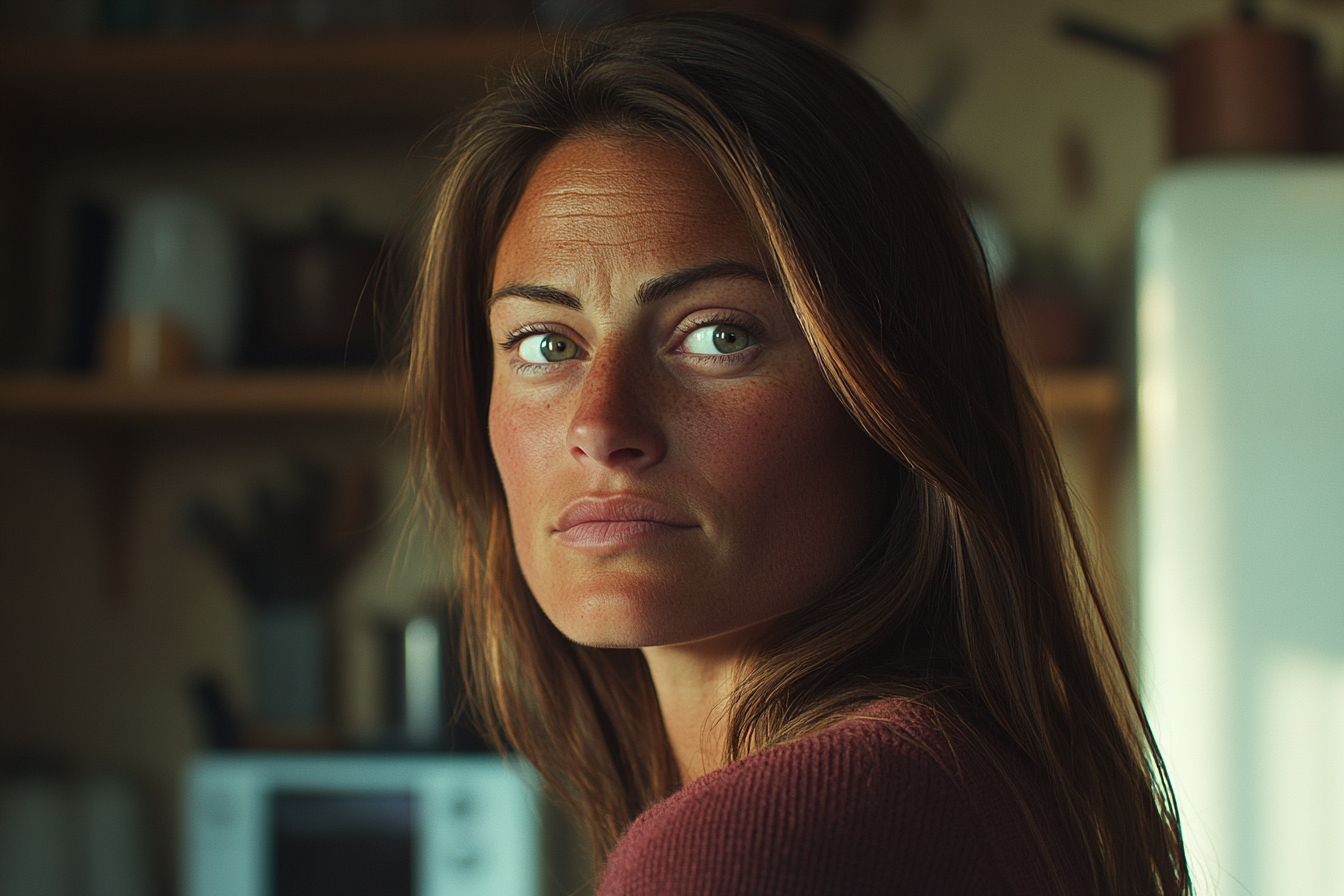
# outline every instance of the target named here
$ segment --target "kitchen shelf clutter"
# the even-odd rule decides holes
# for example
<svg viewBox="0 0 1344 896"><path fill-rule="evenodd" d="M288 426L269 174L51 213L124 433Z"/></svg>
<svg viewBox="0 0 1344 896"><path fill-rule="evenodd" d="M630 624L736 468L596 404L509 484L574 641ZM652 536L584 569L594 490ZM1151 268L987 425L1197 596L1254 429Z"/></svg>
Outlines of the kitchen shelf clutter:
<svg viewBox="0 0 1344 896"><path fill-rule="evenodd" d="M562 38L533 22L419 31L292 33L235 33L0 42L0 183L9 193L0 227L0 363L33 330L37 318L19 297L43 295L37 259L42 254L27 222L41 220L53 195L49 189L71 157L126 159L126 147L154 149L209 146L226 134L229 146L251 146L263 154L297 137L301 147L341 145L353 136L375 133L403 154L460 106L483 94L490 72L535 63ZM0 374L0 420L60 420L114 425L237 417L384 418L390 427L399 417L404 402L404 378L373 367L350 372L317 367L303 371L245 368L134 379L65 372L28 375ZM1111 455L1126 405L1124 381L1111 370L1048 369L1034 375L1035 386L1052 423L1082 424L1089 445L1089 478L1100 484L1113 477Z"/></svg>
<svg viewBox="0 0 1344 896"><path fill-rule="evenodd" d="M522 23L417 32L235 33L0 42L0 347L0 369L71 364L64 349L35 358L35 346L53 342L52 323L82 312L52 313L52 302L83 308L66 281L78 282L88 268L88 252L65 248L91 225L69 223L72 233L55 234L53 222L70 216L87 200L110 221L96 235L134 220L133 194L151 200L168 190L206 202L231 218L235 231L252 242L250 290L264 290L283 274L264 279L267 255L257 237L293 247L294 218L318 222L306 236L327 239L363 236L393 264L394 233L416 188L396 181L398 171L421 184L438 128L454 111L484 94L490 74L536 61L559 37ZM304 199L258 201L255 174L269 159L305 180L289 192ZM364 210L364 221L343 221L351 203ZM247 192L250 213L222 189ZM370 201L370 192L397 198ZM116 302L105 294L98 307ZM162 183L152 181L157 165Z"/></svg>

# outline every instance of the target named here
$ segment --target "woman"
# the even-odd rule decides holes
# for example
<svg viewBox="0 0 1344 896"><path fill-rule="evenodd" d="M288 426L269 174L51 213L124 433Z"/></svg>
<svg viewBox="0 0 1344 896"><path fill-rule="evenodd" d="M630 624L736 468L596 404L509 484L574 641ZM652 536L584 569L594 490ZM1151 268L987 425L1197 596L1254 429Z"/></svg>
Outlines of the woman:
<svg viewBox="0 0 1344 896"><path fill-rule="evenodd" d="M561 52L541 75L518 73L460 120L433 200L420 282L411 372L423 450L456 524L468 672L485 726L532 761L587 820L605 865L602 893L1187 892L1187 873L1171 793L1100 598L1041 413L1004 342L982 258L961 207L920 143L873 88L838 59L773 25L702 12L616 26Z"/></svg>

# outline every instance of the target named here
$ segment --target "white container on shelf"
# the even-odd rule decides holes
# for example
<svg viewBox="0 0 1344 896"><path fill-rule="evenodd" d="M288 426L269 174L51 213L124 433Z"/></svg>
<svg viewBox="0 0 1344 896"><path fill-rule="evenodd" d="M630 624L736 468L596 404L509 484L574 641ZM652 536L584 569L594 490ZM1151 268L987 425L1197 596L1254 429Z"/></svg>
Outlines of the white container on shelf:
<svg viewBox="0 0 1344 896"><path fill-rule="evenodd" d="M159 318L180 327L189 336L195 359L204 368L220 368L229 365L236 357L240 333L243 299L243 263L241 243L235 226L221 207L207 198L185 191L164 190L144 193L131 200L124 209L115 242L110 283L110 308L112 320L131 321L133 333Z"/></svg>

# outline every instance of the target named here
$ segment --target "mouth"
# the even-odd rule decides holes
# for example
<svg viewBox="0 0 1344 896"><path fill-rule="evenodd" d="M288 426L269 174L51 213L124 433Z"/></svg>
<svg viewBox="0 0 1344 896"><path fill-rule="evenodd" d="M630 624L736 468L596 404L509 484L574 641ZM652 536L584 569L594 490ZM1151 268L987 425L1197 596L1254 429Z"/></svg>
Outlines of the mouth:
<svg viewBox="0 0 1344 896"><path fill-rule="evenodd" d="M661 503L631 496L617 495L613 496L588 496L574 501L563 510L555 526L554 536L560 544L576 549L605 550L624 548L678 534L698 527L697 523L685 514Z"/></svg>

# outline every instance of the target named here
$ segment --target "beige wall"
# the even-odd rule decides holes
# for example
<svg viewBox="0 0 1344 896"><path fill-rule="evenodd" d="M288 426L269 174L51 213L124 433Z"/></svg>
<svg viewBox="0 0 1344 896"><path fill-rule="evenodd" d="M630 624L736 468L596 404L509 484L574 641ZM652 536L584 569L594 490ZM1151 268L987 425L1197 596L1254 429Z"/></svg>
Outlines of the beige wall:
<svg viewBox="0 0 1344 896"><path fill-rule="evenodd" d="M917 110L949 71L962 79L946 118L932 133L971 192L992 201L1028 257L1062 258L1098 301L1117 301L1126 285L1136 211L1144 188L1166 163L1165 88L1158 69L1057 36L1053 23L1060 12L1078 13L1166 44L1186 32L1229 15L1230 0L874 0L870 15L845 49L853 59ZM1299 25L1316 36L1322 48L1322 68L1332 93L1337 93L1344 67L1344 3L1273 0L1262 5L1269 20ZM1061 157L1080 148L1091 161L1091 196L1070 195Z"/></svg>

